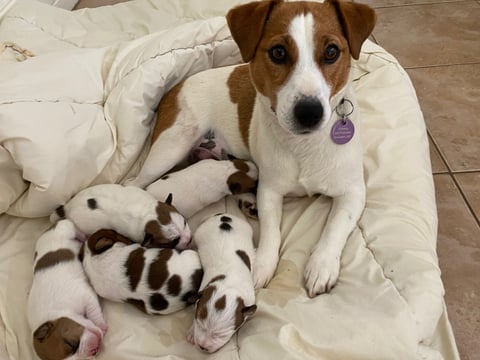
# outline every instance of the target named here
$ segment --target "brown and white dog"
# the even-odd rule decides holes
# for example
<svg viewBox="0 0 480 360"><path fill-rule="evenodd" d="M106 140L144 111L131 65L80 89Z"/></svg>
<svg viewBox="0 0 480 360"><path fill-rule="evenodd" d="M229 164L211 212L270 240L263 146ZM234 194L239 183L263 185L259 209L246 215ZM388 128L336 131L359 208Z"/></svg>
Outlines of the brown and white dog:
<svg viewBox="0 0 480 360"><path fill-rule="evenodd" d="M351 85L351 61L359 58L361 46L373 29L376 17L373 10L365 5L334 0L327 0L323 3L311 2L284 2L280 0L268 0L250 3L233 8L227 15L228 25L244 60L250 64L209 70L192 76L172 89L161 101L150 152L137 177L129 181L130 185L145 187L184 158L203 133L213 131L226 141L229 153L239 158L252 158L259 170L257 202L260 225L260 239L254 266L254 278L257 287L266 285L274 274L279 257L278 253L281 241L280 227L283 197L323 194L333 198L332 207L322 234L304 269L305 285L310 296L329 291L338 279L341 255L347 238L353 229L363 210L365 201L365 190L359 128L358 111ZM340 123L348 124L346 138L337 132ZM348 123L343 117L351 112Z"/></svg>
<svg viewBox="0 0 480 360"><path fill-rule="evenodd" d="M68 220L61 220L52 228L46 231L37 241L34 267L34 276L28 299L28 306L27 315L29 324L33 332L33 347L41 360L79 359L91 358L98 352L101 341L107 329L98 300L97 296L88 281L78 256L82 243L76 239L77 231L73 223Z"/></svg>
<svg viewBox="0 0 480 360"><path fill-rule="evenodd" d="M172 205L184 216L188 218L200 210L228 195L236 194L253 193L256 191L258 172L256 166L251 162L238 159L224 160L205 159L189 166L182 170L168 174L147 187L146 191L153 195L158 200L167 198L169 194L173 195Z"/></svg>
<svg viewBox="0 0 480 360"><path fill-rule="evenodd" d="M254 250L252 238L252 229L247 221L228 213L222 213L208 218L197 229L194 234L194 241L197 246L204 273L196 309L194 321L187 335L187 340L196 345L203 351L211 353L216 351L227 343L234 334L256 310L254 285L251 270L251 264L254 254Z"/></svg>
<svg viewBox="0 0 480 360"><path fill-rule="evenodd" d="M175 249L147 249L112 230L106 230L102 229L91 235L85 244L83 255L83 265L92 286L101 297L118 302L126 302L132 304L144 312L150 314L169 314L182 309L194 302L199 288L203 273L198 254L193 250L185 250L180 252Z"/></svg>
<svg viewBox="0 0 480 360"><path fill-rule="evenodd" d="M88 236L101 229L112 229L134 241L149 247L173 248L184 249L191 243L191 232L185 218L171 205L172 197L167 197L166 202L157 201L152 195L145 191L134 187L115 184L103 184L93 186L85 189L76 194L68 203L57 208L50 218L51 222L55 223L58 219L67 218L74 222L78 229Z"/></svg>

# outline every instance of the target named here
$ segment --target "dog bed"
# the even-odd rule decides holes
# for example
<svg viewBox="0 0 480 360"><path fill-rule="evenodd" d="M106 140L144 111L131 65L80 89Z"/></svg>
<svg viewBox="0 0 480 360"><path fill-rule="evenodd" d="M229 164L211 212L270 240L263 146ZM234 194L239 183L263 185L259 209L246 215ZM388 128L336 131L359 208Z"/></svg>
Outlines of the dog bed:
<svg viewBox="0 0 480 360"><path fill-rule="evenodd" d="M191 2L168 0L137 0L113 6L72 12L29 1L16 3L0 21L0 220L0 359L35 359L25 313L27 296L31 280L35 241L49 225L47 217L55 206L91 184L119 182L137 172L149 146L149 136L155 109L164 92L189 75L207 69L241 62L239 52L230 35L223 16L238 1L206 0ZM193 318L193 307L168 316L148 316L127 305L102 301L109 328L98 359L342 359L459 359L443 299L443 290L436 252L437 219L426 129L414 90L406 73L394 58L379 46L367 41L355 65L354 85L361 114L367 199L365 209L343 252L339 282L330 293L310 299L303 288L302 272L310 250L321 234L331 203L327 197L285 199L282 229L283 240L278 268L269 286L257 292L258 311L223 349L212 355L203 354L186 342L185 336ZM228 204L224 202L218 205L224 210Z"/></svg>

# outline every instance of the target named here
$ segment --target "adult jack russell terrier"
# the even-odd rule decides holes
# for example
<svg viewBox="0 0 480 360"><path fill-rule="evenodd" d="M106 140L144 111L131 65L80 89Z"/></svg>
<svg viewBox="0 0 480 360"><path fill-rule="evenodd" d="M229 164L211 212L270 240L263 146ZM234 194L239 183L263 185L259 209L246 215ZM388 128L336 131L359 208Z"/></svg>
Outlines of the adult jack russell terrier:
<svg viewBox="0 0 480 360"><path fill-rule="evenodd" d="M359 57L361 46L373 29L376 17L374 11L366 5L330 0L323 2L284 2L280 0L251 2L234 8L227 14L228 25L244 60L250 64L209 70L190 77L172 89L161 101L150 153L137 177L129 183L143 188L182 160L202 134L212 130L224 139L228 147L228 152L239 158L251 158L259 168L259 180L257 202L260 225L260 240L254 265L254 278L257 287L266 285L275 272L281 240L280 228L283 197L323 194L333 198L332 207L320 239L313 249L304 271L305 285L310 296L329 291L338 278L341 254L347 238L361 215L365 201L365 189L362 164L362 151L358 130L358 112L351 86L351 60Z"/></svg>
<svg viewBox="0 0 480 360"><path fill-rule="evenodd" d="M222 213L208 218L195 231L194 240L197 247L204 272L198 301L197 301L194 321L188 332L187 340L206 352L215 352L229 341L234 334L256 310L255 299L255 293L251 270L251 260L253 260L254 252L252 237L252 228L245 220L227 213Z"/></svg>
<svg viewBox="0 0 480 360"><path fill-rule="evenodd" d="M77 231L73 223L68 220L61 220L53 228L46 231L37 241L35 257L33 282L28 299L28 310L27 315L30 326L33 332L33 347L41 360L79 359L92 358L97 352L107 328L97 296L89 283L78 256L82 244L77 238Z"/></svg>

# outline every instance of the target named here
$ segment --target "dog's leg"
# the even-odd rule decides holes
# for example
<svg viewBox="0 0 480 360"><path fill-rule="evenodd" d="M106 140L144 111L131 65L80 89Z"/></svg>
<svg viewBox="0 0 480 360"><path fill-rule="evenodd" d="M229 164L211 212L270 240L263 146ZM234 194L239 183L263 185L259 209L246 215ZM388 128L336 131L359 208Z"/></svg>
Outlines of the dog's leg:
<svg viewBox="0 0 480 360"><path fill-rule="evenodd" d="M126 180L125 185L144 188L164 174L185 158L195 142L200 135L198 128L188 128L173 126L163 132L153 144L147 157L139 173L136 178Z"/></svg>
<svg viewBox="0 0 480 360"><path fill-rule="evenodd" d="M258 214L260 229L260 236L259 245L256 252L253 270L253 276L255 287L258 288L266 286L274 274L279 258L279 251L281 240L280 226L282 213L283 196L265 185L265 181L260 181L257 193L257 200Z"/></svg>
<svg viewBox="0 0 480 360"><path fill-rule="evenodd" d="M85 309L85 314L88 319L97 327L101 330L101 338L107 332L108 326L104 319L102 311L100 305L96 296L92 292L92 296L88 296L87 303Z"/></svg>
<svg viewBox="0 0 480 360"><path fill-rule="evenodd" d="M359 219L364 207L365 201L365 189L362 187L333 199L332 207L330 212L323 232L319 242L314 247L311 254L304 271L305 285L309 296L313 297L322 293L327 292L334 286L338 278L340 265L340 258L347 239Z"/></svg>

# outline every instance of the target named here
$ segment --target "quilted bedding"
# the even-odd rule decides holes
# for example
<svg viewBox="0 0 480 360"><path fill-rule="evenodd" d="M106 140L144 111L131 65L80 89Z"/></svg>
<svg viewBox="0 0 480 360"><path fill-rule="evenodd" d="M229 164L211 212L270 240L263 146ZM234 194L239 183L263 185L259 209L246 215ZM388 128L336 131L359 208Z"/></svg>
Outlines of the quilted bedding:
<svg viewBox="0 0 480 360"><path fill-rule="evenodd" d="M46 217L57 205L91 184L117 182L136 173L146 153L155 108L165 91L187 76L206 69L240 62L240 56L222 15L238 1L206 0L191 2L176 0L137 0L108 7L70 12L34 2L22 2L13 6L0 21L0 139L0 359L34 360L25 313L26 300L31 280L35 241L49 225ZM186 342L185 335L193 317L192 308L167 316L150 317L129 306L103 301L103 309L110 328L98 359L398 359L459 359L443 301L443 288L435 249L437 222L434 192L425 126L414 90L407 75L395 59L379 46L367 41L355 66L354 84L362 119L362 137L367 200L365 209L344 250L338 284L330 293L310 300L302 286L302 272L310 250L321 234L331 203L327 197L285 199L280 263L271 284L257 293L258 311L222 350L212 355L202 354ZM221 209L232 205L222 201L217 206Z"/></svg>

